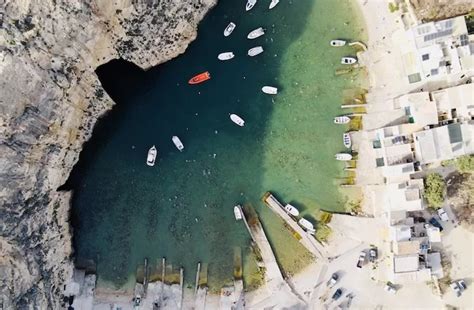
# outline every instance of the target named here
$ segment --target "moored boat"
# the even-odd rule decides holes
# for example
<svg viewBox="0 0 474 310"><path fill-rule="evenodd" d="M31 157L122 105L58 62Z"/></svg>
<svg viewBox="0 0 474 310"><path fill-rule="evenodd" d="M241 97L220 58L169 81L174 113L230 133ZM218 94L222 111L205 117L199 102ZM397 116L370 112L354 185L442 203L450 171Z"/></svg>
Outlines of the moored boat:
<svg viewBox="0 0 474 310"><path fill-rule="evenodd" d="M258 46L254 47L248 50L248 55L252 57L260 54L264 51L262 46Z"/></svg>
<svg viewBox="0 0 474 310"><path fill-rule="evenodd" d="M254 6L256 4L257 0L248 0L246 4L246 11L247 11L251 10Z"/></svg>
<svg viewBox="0 0 474 310"><path fill-rule="evenodd" d="M297 208L290 204L286 204L284 207L284 210L291 215L295 217L299 216L299 212Z"/></svg>
<svg viewBox="0 0 474 310"><path fill-rule="evenodd" d="M278 90L276 87L269 86L265 86L263 87L262 88L262 92L266 93L267 94L277 94Z"/></svg>
<svg viewBox="0 0 474 310"><path fill-rule="evenodd" d="M351 119L347 116L339 116L334 118L334 123L337 124L345 124L349 123Z"/></svg>
<svg viewBox="0 0 474 310"><path fill-rule="evenodd" d="M330 41L330 45L334 47L338 47L345 46L347 42L345 40L335 39Z"/></svg>
<svg viewBox="0 0 474 310"><path fill-rule="evenodd" d="M230 118L233 122L239 126L243 127L245 123L245 121L239 116L235 114L230 114Z"/></svg>
<svg viewBox="0 0 474 310"><path fill-rule="evenodd" d="M230 35L232 33L236 26L236 24L232 22L230 22L227 26L224 31L224 36L226 37Z"/></svg>
<svg viewBox="0 0 474 310"><path fill-rule="evenodd" d="M352 159L352 155L347 153L339 153L335 155L336 160L343 161L348 161Z"/></svg>
<svg viewBox="0 0 474 310"><path fill-rule="evenodd" d="M305 229L308 233L313 234L315 233L315 230L313 224L307 220L303 218L301 218L298 222L299 225Z"/></svg>
<svg viewBox="0 0 474 310"><path fill-rule="evenodd" d="M265 34L265 30L261 27L258 28L253 30L248 34L247 38L250 39L255 39Z"/></svg>
<svg viewBox="0 0 474 310"><path fill-rule="evenodd" d="M179 151L182 151L184 149L184 145L183 144L179 138L180 137L174 136L173 135L172 140L173 142Z"/></svg>
<svg viewBox="0 0 474 310"><path fill-rule="evenodd" d="M190 84L198 84L208 80L211 78L210 74L207 70L206 72L201 73L191 78L188 82Z"/></svg>
<svg viewBox="0 0 474 310"><path fill-rule="evenodd" d="M146 162L148 166L154 166L157 154L157 150L154 144L149 150L147 156L147 160Z"/></svg>
<svg viewBox="0 0 474 310"><path fill-rule="evenodd" d="M234 205L234 216L236 220L241 220L243 215L242 214L241 206L240 205L236 205L235 207Z"/></svg>
<svg viewBox="0 0 474 310"><path fill-rule="evenodd" d="M346 148L350 148L352 144L351 137L349 133L344 133L343 136L343 141L344 145Z"/></svg>
<svg viewBox="0 0 474 310"><path fill-rule="evenodd" d="M234 56L233 52L223 52L225 53L221 53L218 55L218 59L223 61L233 59L235 55Z"/></svg>
<svg viewBox="0 0 474 310"><path fill-rule="evenodd" d="M269 6L269 9L273 9L279 2L279 0L272 0Z"/></svg>
<svg viewBox="0 0 474 310"><path fill-rule="evenodd" d="M357 62L357 58L350 56L345 56L347 57L342 57L341 60L341 64L355 64Z"/></svg>

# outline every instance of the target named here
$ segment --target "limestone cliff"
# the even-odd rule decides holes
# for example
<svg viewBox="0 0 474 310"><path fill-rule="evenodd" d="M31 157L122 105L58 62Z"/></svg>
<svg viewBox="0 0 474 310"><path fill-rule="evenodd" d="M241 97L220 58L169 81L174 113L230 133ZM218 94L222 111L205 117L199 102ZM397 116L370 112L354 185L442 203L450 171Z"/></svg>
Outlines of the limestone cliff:
<svg viewBox="0 0 474 310"><path fill-rule="evenodd" d="M2 0L0 6L0 214L0 308L39 309L59 309L64 282L70 277L72 269L71 231L68 221L70 194L56 191L66 180L79 155L82 145L90 136L92 128L98 118L113 106L113 102L102 88L94 71L97 66L119 57L133 62L144 69L171 59L184 51L188 43L195 38L197 24L217 0L6 0Z"/></svg>

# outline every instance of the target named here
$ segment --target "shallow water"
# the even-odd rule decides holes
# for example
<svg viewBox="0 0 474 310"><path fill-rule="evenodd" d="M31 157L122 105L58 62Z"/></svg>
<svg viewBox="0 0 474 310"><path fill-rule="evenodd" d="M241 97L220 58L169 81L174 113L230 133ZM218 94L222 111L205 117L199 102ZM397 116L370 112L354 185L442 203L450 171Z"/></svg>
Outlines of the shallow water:
<svg viewBox="0 0 474 310"><path fill-rule="evenodd" d="M274 10L268 11L266 2L260 0L252 11L245 13L245 2L221 0L200 25L197 40L191 44L186 53L171 61L143 73L120 60L99 68L98 73L106 89L118 104L97 126L91 140L85 147L68 183L74 191L73 206L74 245L78 262L88 259L96 261L100 285L111 284L122 286L132 278L137 266L146 256L153 262L164 256L174 265L184 267L186 280L192 283L197 262L209 262L209 282L215 288L232 279L233 247L240 246L244 251L244 277L255 267L249 253L249 237L243 223L234 221L233 206L237 203L249 203L258 210L280 263L287 272L294 272L308 263L307 253L283 228L280 221L259 201L266 191L272 191L286 202L293 202L309 219L316 209L342 211L347 198L338 190L338 178L343 177L342 165L333 159L333 154L343 150L342 139L343 127L332 125L332 117L339 114L343 89L357 86L347 77L334 77L341 56L353 53L351 48L329 48L328 41L334 38L359 38L364 34L353 7L343 0L297 1L282 1ZM206 70L211 72L212 79L204 84L189 86L186 81L192 76ZM159 158L155 167L145 166L146 152L153 145L157 145ZM260 26L267 28L265 36L251 41L246 39L247 33ZM266 52L253 58L246 56L248 48L261 44ZM278 86L279 94L273 97L263 94L259 89L265 85ZM241 128L230 122L229 113L236 113L246 120L245 127ZM217 54L232 50L237 57L227 62L217 61ZM181 154L170 141L172 135L178 135L186 147ZM230 20L238 25L230 37L225 38L221 33Z"/></svg>

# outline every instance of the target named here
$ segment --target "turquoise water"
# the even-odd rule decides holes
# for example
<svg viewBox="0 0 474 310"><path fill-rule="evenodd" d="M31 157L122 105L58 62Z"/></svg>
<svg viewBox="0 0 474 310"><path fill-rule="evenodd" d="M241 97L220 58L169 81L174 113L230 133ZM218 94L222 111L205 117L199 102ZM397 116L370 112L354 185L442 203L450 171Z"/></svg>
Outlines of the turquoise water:
<svg viewBox="0 0 474 310"><path fill-rule="evenodd" d="M291 274L308 263L307 253L283 228L280 221L259 201L266 191L272 191L285 201L294 203L310 219L316 209L342 211L347 198L338 189L338 179L343 176L342 165L334 161L333 154L343 150L342 134L345 129L332 124L332 117L340 113L343 90L357 86L349 77L334 77L341 56L353 53L350 47L335 49L328 46L329 40L335 38L359 38L363 33L352 5L345 0L305 1L283 1L272 11L267 10L268 3L260 0L252 11L245 13L245 2L223 0L212 10L199 27L198 37L182 56L143 73L125 62L116 61L99 68L98 73L106 89L118 104L96 127L92 139L86 145L68 183L74 191L73 208L74 245L78 262L89 259L96 261L100 284L122 286L131 280L138 264L147 256L151 262L164 256L174 265L184 267L186 280L192 283L197 262L208 262L210 284L216 288L232 278L233 246L239 246L249 255L249 237L243 223L234 221L233 206L237 203L253 205L259 212L281 265ZM189 86L186 80L203 71L210 71L212 79L204 84ZM159 149L156 167L145 166L146 153L153 144ZM246 39L247 33L260 26L267 28L265 36L251 41ZM265 84L279 87L280 93L272 98L259 90ZM266 52L254 58L246 57L247 49L261 44ZM230 122L229 113L236 113L246 120L245 127L241 128ZM237 56L228 62L217 61L217 54L232 50ZM221 33L230 20L238 25L230 37L225 38ZM172 135L178 135L186 147L181 154L171 142ZM252 259L247 258L243 273L253 270Z"/></svg>

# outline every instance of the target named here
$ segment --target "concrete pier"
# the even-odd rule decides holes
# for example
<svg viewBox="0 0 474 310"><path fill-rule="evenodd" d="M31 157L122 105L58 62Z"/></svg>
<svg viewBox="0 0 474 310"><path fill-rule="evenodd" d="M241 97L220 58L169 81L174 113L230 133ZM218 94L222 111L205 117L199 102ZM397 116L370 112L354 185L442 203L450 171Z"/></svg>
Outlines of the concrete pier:
<svg viewBox="0 0 474 310"><path fill-rule="evenodd" d="M325 259L324 251L323 247L313 236L308 233L291 217L287 214L283 208L283 206L269 191L264 195L263 200L268 207L284 220L287 225L287 228L290 229L293 235L306 249L316 257L319 258Z"/></svg>

